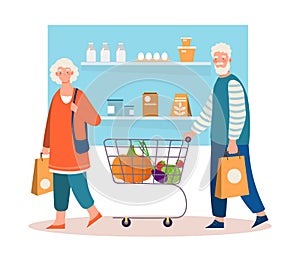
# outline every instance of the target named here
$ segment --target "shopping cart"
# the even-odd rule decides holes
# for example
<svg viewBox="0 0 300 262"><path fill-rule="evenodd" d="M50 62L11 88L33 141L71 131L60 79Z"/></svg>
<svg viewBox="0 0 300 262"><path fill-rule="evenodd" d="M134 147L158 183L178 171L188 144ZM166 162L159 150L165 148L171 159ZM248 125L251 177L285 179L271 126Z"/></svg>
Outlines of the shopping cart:
<svg viewBox="0 0 300 262"><path fill-rule="evenodd" d="M113 217L117 219L122 219L122 225L125 227L129 227L131 223L131 219L163 219L163 225L169 227L173 224L172 219L183 217L187 209L187 200L186 195L182 188L178 185L180 183L185 165L185 163L191 138L188 136L185 140L175 139L138 139L110 138L103 140L108 162L112 176L114 182L118 184L131 184L146 185L169 186L175 187L181 191L183 195L185 203L184 211L181 215L169 217L161 216L142 216L120 217Z"/></svg>

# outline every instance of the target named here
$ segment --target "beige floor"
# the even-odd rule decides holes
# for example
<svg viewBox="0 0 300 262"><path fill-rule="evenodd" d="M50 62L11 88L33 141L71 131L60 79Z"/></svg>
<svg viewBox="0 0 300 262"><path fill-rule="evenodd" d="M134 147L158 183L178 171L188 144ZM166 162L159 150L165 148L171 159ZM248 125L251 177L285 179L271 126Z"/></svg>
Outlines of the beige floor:
<svg viewBox="0 0 300 262"><path fill-rule="evenodd" d="M270 223L265 223L252 230L251 228L253 221L240 219L227 218L225 224L225 230L208 230L204 228L211 222L211 218L207 217L185 216L183 218L177 219L173 219L173 223L171 227L167 227L163 226L162 219L132 219L130 226L126 228L121 225L121 219L118 219L110 217L103 217L91 227L87 229L86 226L89 218L71 218L66 220L66 229L62 230L49 230L45 228L53 222L51 221L43 221L30 224L29 227L36 230L46 231L50 233L58 233L84 235L109 236L194 236L209 235L232 234L252 232L267 229L271 227Z"/></svg>

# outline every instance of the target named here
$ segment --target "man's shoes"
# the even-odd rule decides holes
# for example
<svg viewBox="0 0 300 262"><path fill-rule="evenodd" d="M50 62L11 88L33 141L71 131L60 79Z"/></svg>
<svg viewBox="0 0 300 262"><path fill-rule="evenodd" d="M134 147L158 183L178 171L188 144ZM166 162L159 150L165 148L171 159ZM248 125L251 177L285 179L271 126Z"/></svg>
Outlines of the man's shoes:
<svg viewBox="0 0 300 262"><path fill-rule="evenodd" d="M216 220L214 220L211 224L206 227L208 229L224 229L224 222L220 222Z"/></svg>
<svg viewBox="0 0 300 262"><path fill-rule="evenodd" d="M92 225L102 217L102 216L98 211L98 213L94 218L90 220L87 226L87 228L88 228Z"/></svg>
<svg viewBox="0 0 300 262"><path fill-rule="evenodd" d="M49 226L45 229L65 229L65 224L63 224L57 225L53 224Z"/></svg>
<svg viewBox="0 0 300 262"><path fill-rule="evenodd" d="M256 219L255 223L252 225L252 229L253 228L267 221L268 221L268 217L265 215L263 216L257 216Z"/></svg>

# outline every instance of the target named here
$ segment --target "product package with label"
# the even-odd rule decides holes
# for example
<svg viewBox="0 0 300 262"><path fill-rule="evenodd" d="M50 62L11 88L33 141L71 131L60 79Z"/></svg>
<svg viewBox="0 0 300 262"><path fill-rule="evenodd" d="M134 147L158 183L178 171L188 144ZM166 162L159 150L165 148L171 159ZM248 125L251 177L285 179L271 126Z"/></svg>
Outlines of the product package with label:
<svg viewBox="0 0 300 262"><path fill-rule="evenodd" d="M143 95L143 116L158 116L158 94L155 92L145 92Z"/></svg>
<svg viewBox="0 0 300 262"><path fill-rule="evenodd" d="M184 116L190 116L192 115L189 102L188 95L186 94L175 94L175 95L171 111L170 116L179 116L177 117Z"/></svg>

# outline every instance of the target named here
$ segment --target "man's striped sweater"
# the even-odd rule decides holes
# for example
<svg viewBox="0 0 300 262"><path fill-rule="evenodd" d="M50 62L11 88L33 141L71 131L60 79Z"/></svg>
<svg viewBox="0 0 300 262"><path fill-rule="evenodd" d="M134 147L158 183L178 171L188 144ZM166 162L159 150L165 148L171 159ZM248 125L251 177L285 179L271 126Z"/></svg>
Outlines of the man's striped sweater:
<svg viewBox="0 0 300 262"><path fill-rule="evenodd" d="M210 126L212 126L211 135L212 141L221 144L227 144L228 140L237 140L238 144L249 144L249 136L250 126L248 98L245 90L242 84L238 78L231 74L224 78L218 78L216 82L212 93L209 97L202 111L193 124L191 130L198 134L206 130Z"/></svg>

